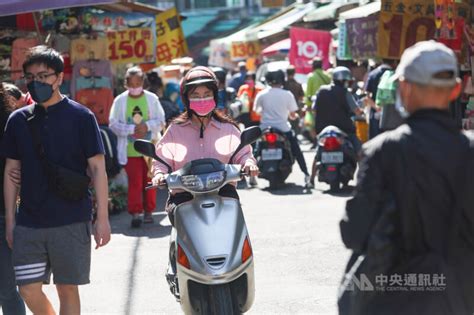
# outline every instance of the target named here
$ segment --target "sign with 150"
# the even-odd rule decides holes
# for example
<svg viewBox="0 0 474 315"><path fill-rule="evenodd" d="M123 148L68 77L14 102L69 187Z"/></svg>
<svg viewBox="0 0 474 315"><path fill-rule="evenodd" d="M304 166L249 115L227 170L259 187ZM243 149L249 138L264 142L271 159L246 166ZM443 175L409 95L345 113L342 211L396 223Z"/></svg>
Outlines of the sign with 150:
<svg viewBox="0 0 474 315"><path fill-rule="evenodd" d="M155 42L152 28L131 28L124 30L107 32L108 46L109 51L108 56L111 61L115 63L149 63L155 61Z"/></svg>

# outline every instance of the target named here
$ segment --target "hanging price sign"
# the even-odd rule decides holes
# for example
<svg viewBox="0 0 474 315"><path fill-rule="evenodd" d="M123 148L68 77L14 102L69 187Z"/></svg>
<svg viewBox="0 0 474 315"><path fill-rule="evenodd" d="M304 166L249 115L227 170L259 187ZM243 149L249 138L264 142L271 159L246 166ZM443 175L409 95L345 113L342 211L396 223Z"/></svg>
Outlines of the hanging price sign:
<svg viewBox="0 0 474 315"><path fill-rule="evenodd" d="M231 59L234 60L246 59L256 57L260 54L261 50L260 42L256 41L249 41L247 42L232 42L231 49Z"/></svg>
<svg viewBox="0 0 474 315"><path fill-rule="evenodd" d="M322 60L324 69L329 68L329 50L331 39L331 35L329 32L303 28L291 27L290 30L291 46L289 54L289 60L291 64L295 66L296 73L306 74L312 72L312 67L310 63L313 58L318 57Z"/></svg>
<svg viewBox="0 0 474 315"><path fill-rule="evenodd" d="M404 0L396 2L391 0L382 0L378 32L378 46L377 53L380 58L398 59L405 49L420 41L427 40L435 38L436 29L435 22L435 2L432 0ZM469 8L465 3L457 3L455 12L457 16L468 16Z"/></svg>
<svg viewBox="0 0 474 315"><path fill-rule="evenodd" d="M161 13L156 16L156 34L157 38L156 57L156 65L170 64L173 59L187 56L189 52L186 40L182 29L180 17L176 8L172 8L162 13Z"/></svg>
<svg viewBox="0 0 474 315"><path fill-rule="evenodd" d="M107 32L108 46L108 56L111 61L115 63L149 63L155 61L155 54L154 33L151 28L132 28L120 31L111 31Z"/></svg>

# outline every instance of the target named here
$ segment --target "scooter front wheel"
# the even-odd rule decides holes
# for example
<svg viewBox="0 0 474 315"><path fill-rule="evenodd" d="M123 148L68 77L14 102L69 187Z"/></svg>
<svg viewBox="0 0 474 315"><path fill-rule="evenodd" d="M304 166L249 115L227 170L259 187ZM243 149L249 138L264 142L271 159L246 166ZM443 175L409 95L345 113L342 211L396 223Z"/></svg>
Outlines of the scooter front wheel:
<svg viewBox="0 0 474 315"><path fill-rule="evenodd" d="M214 315L227 314L231 315L234 314L233 302L232 297L231 290L229 284L224 284L222 285L215 285L209 286L209 298L210 314Z"/></svg>

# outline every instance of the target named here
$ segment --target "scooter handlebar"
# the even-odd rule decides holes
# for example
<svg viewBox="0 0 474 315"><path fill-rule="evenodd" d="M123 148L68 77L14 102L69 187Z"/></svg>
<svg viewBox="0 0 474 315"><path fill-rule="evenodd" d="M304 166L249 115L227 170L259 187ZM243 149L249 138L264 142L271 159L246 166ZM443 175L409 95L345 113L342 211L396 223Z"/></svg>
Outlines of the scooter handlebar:
<svg viewBox="0 0 474 315"><path fill-rule="evenodd" d="M167 187L167 185L165 184L161 185L157 185L149 184L145 187L145 190L160 189L166 189Z"/></svg>
<svg viewBox="0 0 474 315"><path fill-rule="evenodd" d="M146 187L145 186L145 190L149 190L158 188L159 189L166 189L168 186L167 182L168 174L166 174L164 178L164 180L162 184L160 184L156 185L152 183L148 183Z"/></svg>

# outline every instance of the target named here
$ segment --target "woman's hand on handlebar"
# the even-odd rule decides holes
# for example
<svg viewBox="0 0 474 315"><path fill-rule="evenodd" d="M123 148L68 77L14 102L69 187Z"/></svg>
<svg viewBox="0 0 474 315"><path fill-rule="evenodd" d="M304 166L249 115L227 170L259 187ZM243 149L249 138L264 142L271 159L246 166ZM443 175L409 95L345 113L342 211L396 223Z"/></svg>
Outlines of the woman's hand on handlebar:
<svg viewBox="0 0 474 315"><path fill-rule="evenodd" d="M166 178L165 174L161 173L159 173L153 177L152 181L152 185L155 186L164 186L166 183Z"/></svg>
<svg viewBox="0 0 474 315"><path fill-rule="evenodd" d="M244 168L244 173L247 175L254 176L258 176L259 172L259 170L258 166L254 165L246 165Z"/></svg>

